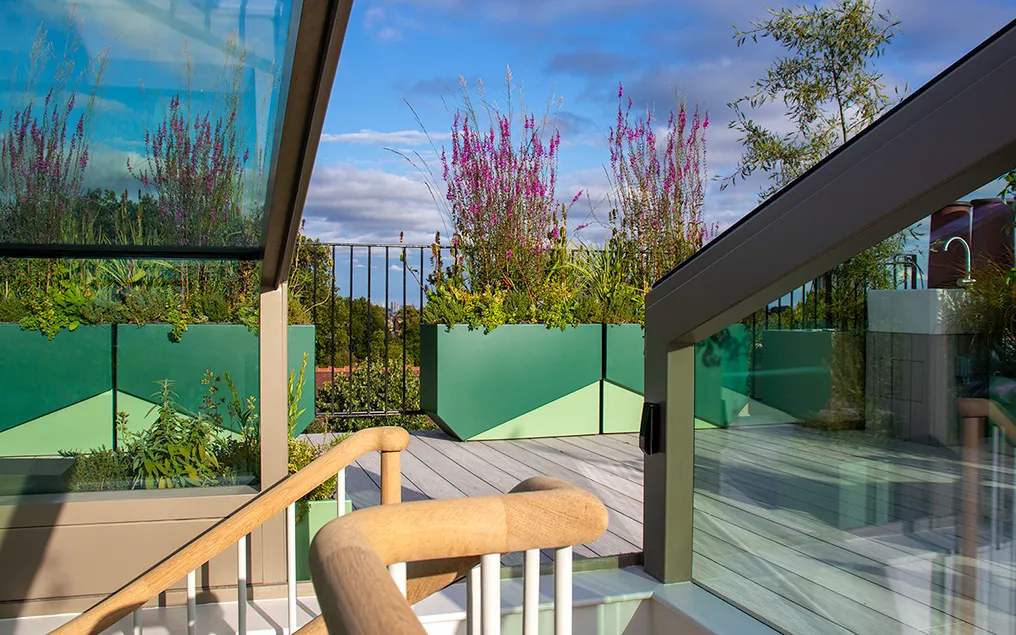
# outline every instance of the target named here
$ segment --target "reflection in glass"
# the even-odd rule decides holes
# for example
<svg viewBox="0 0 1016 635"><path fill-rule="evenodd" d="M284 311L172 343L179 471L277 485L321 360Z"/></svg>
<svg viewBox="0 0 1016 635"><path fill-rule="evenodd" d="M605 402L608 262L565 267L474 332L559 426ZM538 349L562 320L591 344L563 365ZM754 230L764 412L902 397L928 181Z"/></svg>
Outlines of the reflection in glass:
<svg viewBox="0 0 1016 635"><path fill-rule="evenodd" d="M260 245L271 142L277 116L291 3L260 0L238 3L117 2L102 0L78 6L71 2L4 3L4 20L0 40L0 54L8 68L0 100L0 243L38 245L122 245L192 247L256 247Z"/></svg>
<svg viewBox="0 0 1016 635"><path fill-rule="evenodd" d="M0 403L0 496L63 492L180 488L225 485L257 485L259 470L259 347L257 334L260 266L250 262L142 260L47 260L0 259Z"/></svg>
<svg viewBox="0 0 1016 635"><path fill-rule="evenodd" d="M862 633L973 633L1010 634L1016 632L1016 453L1016 288L1013 263L1012 202L997 198L955 204L919 223L914 229L850 260L698 345L715 362L696 365L695 521L693 579L782 631L795 634ZM943 243L958 235L972 250L971 273L955 241L946 252Z"/></svg>

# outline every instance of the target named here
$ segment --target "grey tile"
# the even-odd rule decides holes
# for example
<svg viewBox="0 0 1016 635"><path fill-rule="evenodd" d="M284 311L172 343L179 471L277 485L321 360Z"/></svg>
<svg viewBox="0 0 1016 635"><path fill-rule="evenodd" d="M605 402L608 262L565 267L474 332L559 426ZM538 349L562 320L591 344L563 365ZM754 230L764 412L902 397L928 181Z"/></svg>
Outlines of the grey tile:
<svg viewBox="0 0 1016 635"><path fill-rule="evenodd" d="M914 361L910 363L910 388L909 401L917 403L923 403L925 399L925 364L921 361Z"/></svg>

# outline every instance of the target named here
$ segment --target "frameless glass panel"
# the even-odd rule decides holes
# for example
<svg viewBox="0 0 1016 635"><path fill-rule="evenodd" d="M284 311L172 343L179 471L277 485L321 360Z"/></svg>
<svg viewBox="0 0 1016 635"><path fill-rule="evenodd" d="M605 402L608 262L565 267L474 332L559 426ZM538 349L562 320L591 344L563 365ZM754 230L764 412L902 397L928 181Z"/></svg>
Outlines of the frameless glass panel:
<svg viewBox="0 0 1016 635"><path fill-rule="evenodd" d="M693 580L782 631L796 635L843 633L1016 633L1016 344L1016 290L1013 254L1013 201L995 198L1005 185L996 180L957 204L935 211L915 226L798 287L700 344L696 376L695 502Z"/></svg>
<svg viewBox="0 0 1016 635"><path fill-rule="evenodd" d="M180 488L225 485L257 485L259 473L259 368L258 313L260 265L247 262L143 260L50 260L0 259L0 404L0 496L63 492Z"/></svg>
<svg viewBox="0 0 1016 635"><path fill-rule="evenodd" d="M138 2L57 0L43 3L0 1L4 19L0 32L0 196L0 245L151 246L195 248L252 248L261 245L268 170L282 79L292 2L269 0L177 2L170 0Z"/></svg>

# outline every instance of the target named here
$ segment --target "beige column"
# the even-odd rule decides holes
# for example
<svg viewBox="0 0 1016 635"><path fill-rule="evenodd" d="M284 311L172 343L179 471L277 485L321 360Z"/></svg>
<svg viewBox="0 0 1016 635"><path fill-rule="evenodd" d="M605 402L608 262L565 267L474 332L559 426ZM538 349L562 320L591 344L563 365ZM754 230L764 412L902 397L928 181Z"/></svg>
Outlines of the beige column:
<svg viewBox="0 0 1016 635"><path fill-rule="evenodd" d="M288 383L287 344L288 322L287 287L285 283L276 289L262 290L260 302L260 412L261 468L260 480L262 491L286 477L288 470ZM286 572L285 553L285 526L284 515L280 514L263 525L262 532L262 563L263 579L266 584L281 583L285 581Z"/></svg>

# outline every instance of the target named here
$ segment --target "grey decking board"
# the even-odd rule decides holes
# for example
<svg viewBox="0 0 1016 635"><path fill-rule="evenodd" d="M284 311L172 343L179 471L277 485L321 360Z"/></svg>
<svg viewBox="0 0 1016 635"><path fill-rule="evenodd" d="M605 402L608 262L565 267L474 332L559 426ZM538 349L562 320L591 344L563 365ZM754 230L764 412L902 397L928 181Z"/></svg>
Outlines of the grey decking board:
<svg viewBox="0 0 1016 635"><path fill-rule="evenodd" d="M524 450L513 445L493 445L489 442L484 442L491 452L500 453L508 459L514 460L533 472L563 479L598 495L607 507L610 525L607 533L591 547L595 550L601 552L599 547L605 543L613 543L608 552L600 555L614 555L641 551L642 523L641 503L635 504L631 501L626 500L618 493L541 457L529 454ZM617 540L611 540L612 535Z"/></svg>
<svg viewBox="0 0 1016 635"><path fill-rule="evenodd" d="M459 442L446 438L438 438L434 435L428 435L421 438L424 444L456 463L478 479L486 483L499 492L506 493L516 486L520 480L496 466L478 456L469 449L474 444Z"/></svg>
<svg viewBox="0 0 1016 635"><path fill-rule="evenodd" d="M576 460L591 463L613 476L629 481L637 486L641 490L643 483L643 466L640 460L637 468L629 466L625 463L598 454L578 445L565 442L563 438L545 438L533 440L537 443L567 454Z"/></svg>
<svg viewBox="0 0 1016 635"><path fill-rule="evenodd" d="M431 467L421 460L410 451L403 451L401 455L401 468L404 476L416 485L421 493L429 499L435 500L457 498L464 496L463 492Z"/></svg>
<svg viewBox="0 0 1016 635"><path fill-rule="evenodd" d="M830 472L829 465L835 465L833 457L824 462L771 452L763 449L739 445L727 451L715 444L697 442L696 446L699 457L706 459L720 456L728 466L750 464L750 468L764 468L770 470L775 477L795 480L792 486L808 489L821 496L840 501L841 509L844 502L839 498L844 485L855 488L868 488L872 481L866 482L837 480ZM902 493L900 485L890 488L887 483L883 498L865 495L862 503L848 502L858 520L864 516L857 516L856 508L863 504L871 512L877 512L881 506L886 506L895 519L926 522L958 515L962 502L952 494L953 484L939 484L940 491L925 492L930 496L935 495L935 503ZM971 526L983 534L984 528Z"/></svg>
<svg viewBox="0 0 1016 635"><path fill-rule="evenodd" d="M837 624L847 625L858 633L879 633L897 635L924 635L921 631L908 627L897 620L855 601L848 596L831 590L767 560L744 550L698 527L696 531L699 546L705 546L699 552L708 555L714 562L721 562L724 568L750 580L765 579L767 588L783 597L787 601L794 603Z"/></svg>
<svg viewBox="0 0 1016 635"><path fill-rule="evenodd" d="M625 519L618 513L608 507L611 525L606 534L597 541L588 545L597 555L604 556L620 555L626 553L637 552L641 550L641 521L637 522L638 527L637 531L632 526L627 533L622 533L622 525L627 525ZM560 473L556 469L551 472L543 472L519 461L497 450L487 442L474 441L467 444L471 452L495 465L520 480L539 475L553 476ZM633 542L626 537L633 533L637 533L638 542ZM586 488L592 490L596 488Z"/></svg>
<svg viewBox="0 0 1016 635"><path fill-rule="evenodd" d="M812 481L816 491L828 487L840 491L844 486L855 487L864 487L874 483L882 484L887 493L891 490L891 505L901 517L909 517L914 511L919 515L929 515L945 506L947 511L954 512L960 508L961 500L954 492L958 483L953 479L948 482L931 484L883 480L880 475L860 481L863 476L860 472L851 472L849 480L836 470L843 464L832 457L824 457L825 460L771 451L759 445L744 445L736 441L729 443L714 443L701 440L696 442L697 453L704 454L710 452L719 454L726 459L749 459L754 465L767 468L777 473ZM883 503L876 498L868 496L865 501L871 511L875 511Z"/></svg>
<svg viewBox="0 0 1016 635"><path fill-rule="evenodd" d="M643 493L641 484L637 484L626 478L618 475L598 462L581 459L560 450L532 440L521 440L508 442L520 447L526 451L556 463L603 486L641 503L643 499Z"/></svg>
<svg viewBox="0 0 1016 635"><path fill-rule="evenodd" d="M748 579L701 554L695 554L694 566L698 574L696 582L730 602L744 608L748 613L769 624L797 635L856 635L855 633L821 616L793 601L789 601L771 590Z"/></svg>
<svg viewBox="0 0 1016 635"><path fill-rule="evenodd" d="M613 460L630 469L637 469L641 475L644 467L644 461L642 456L634 456L626 450L620 450L611 445L597 443L593 437L578 436L562 437L555 439L559 442L581 448L591 453L609 460Z"/></svg>
<svg viewBox="0 0 1016 635"><path fill-rule="evenodd" d="M430 445L419 437L414 437L409 447L409 452L426 464L450 482L466 496L483 496L501 493L503 492L448 457L441 451Z"/></svg>
<svg viewBox="0 0 1016 635"><path fill-rule="evenodd" d="M788 462L781 462L766 456L759 452L749 455L723 451L704 444L696 444L696 465L700 466L709 460L716 461L726 479L739 471L741 475L733 477L743 481L758 478L779 479L784 487L808 492L808 496L828 502L827 509L840 512L864 522L869 513L877 513L883 505L894 520L913 521L930 519L927 510L899 504L892 500L881 501L866 491L862 494L855 494L851 500L843 500L843 482L830 481L830 477L809 469L796 467ZM867 489L862 484L850 483L856 489Z"/></svg>
<svg viewBox="0 0 1016 635"><path fill-rule="evenodd" d="M705 531L737 547L743 552L752 554L782 568L795 573L817 585L825 587L889 617L894 617L899 612L899 621L920 630L938 626L946 622L945 616L927 605L891 591L860 578L848 571L809 557L779 543L705 513L700 513L696 515L697 531Z"/></svg>
<svg viewBox="0 0 1016 635"><path fill-rule="evenodd" d="M876 560L860 553L855 545L836 544L801 532L791 527L767 520L752 513L753 509L740 507L708 496L699 496L696 501L696 513L703 513L715 519L721 519L724 525L735 526L773 541L815 560L846 571L859 578L883 588L890 594L894 593L924 603L929 592L940 593L950 593L949 589L926 576L919 575L911 570L888 562ZM953 600L952 606L940 608L941 612L949 614L958 619L962 619L963 611L972 600L958 595ZM697 544L696 548L704 552L709 552ZM888 571L892 572L891 579L886 575ZM703 528L700 521L696 529ZM717 554L710 554L715 560Z"/></svg>
<svg viewBox="0 0 1016 635"><path fill-rule="evenodd" d="M380 489L358 463L354 463L346 468L346 488L347 496L351 501L354 509L362 509L380 504Z"/></svg>

